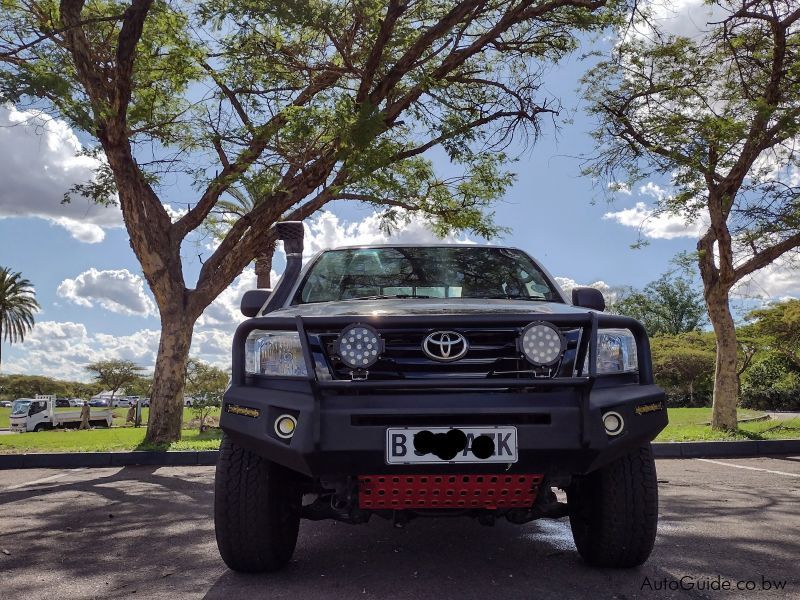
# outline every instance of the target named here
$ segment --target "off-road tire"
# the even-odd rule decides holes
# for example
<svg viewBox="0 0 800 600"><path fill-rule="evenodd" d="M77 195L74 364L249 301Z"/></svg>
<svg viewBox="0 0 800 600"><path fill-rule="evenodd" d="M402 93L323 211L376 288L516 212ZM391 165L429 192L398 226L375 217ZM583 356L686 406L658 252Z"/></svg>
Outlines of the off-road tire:
<svg viewBox="0 0 800 600"><path fill-rule="evenodd" d="M236 571L252 573L276 571L285 566L292 556L296 545L299 527L301 500L299 488L290 471L234 444L229 437L223 436L216 468L214 511L216 540L221 557L229 568Z"/></svg>
<svg viewBox="0 0 800 600"><path fill-rule="evenodd" d="M575 543L579 553L588 564L599 567L628 568L640 565L646 561L653 548L657 530L658 510L657 476L650 443L634 450L595 472L575 479L567 491L570 523Z"/></svg>

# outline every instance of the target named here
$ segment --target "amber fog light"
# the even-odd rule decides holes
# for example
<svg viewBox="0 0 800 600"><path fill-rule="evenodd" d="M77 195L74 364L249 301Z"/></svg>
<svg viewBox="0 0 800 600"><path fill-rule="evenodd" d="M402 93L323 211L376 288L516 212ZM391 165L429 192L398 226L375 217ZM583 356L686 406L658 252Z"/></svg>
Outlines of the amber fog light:
<svg viewBox="0 0 800 600"><path fill-rule="evenodd" d="M603 424L607 434L610 436L615 436L621 433L624 427L624 421L622 417L618 412L610 411L603 414Z"/></svg>
<svg viewBox="0 0 800 600"><path fill-rule="evenodd" d="M291 438L296 428L297 422L295 416L284 414L276 418L274 425L274 429L277 436L283 439Z"/></svg>

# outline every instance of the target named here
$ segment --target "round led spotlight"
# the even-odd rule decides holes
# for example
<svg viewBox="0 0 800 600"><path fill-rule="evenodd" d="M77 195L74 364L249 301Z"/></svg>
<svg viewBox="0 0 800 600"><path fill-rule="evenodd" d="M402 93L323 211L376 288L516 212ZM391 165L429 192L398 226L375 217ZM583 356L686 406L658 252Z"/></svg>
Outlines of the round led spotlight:
<svg viewBox="0 0 800 600"><path fill-rule="evenodd" d="M537 366L547 366L552 365L559 361L566 348L566 342L560 331L553 325L543 322L534 322L525 327L519 339L520 349L528 360L528 361Z"/></svg>
<svg viewBox="0 0 800 600"><path fill-rule="evenodd" d="M383 341L377 331L368 325L354 324L347 327L341 332L334 345L335 352L346 366L355 369L366 369L376 362L383 350Z"/></svg>
<svg viewBox="0 0 800 600"><path fill-rule="evenodd" d="M283 439L287 439L292 437L295 431L297 423L297 419L293 416L288 414L284 414L276 417L274 424L274 429L277 436Z"/></svg>
<svg viewBox="0 0 800 600"><path fill-rule="evenodd" d="M603 424L608 436L614 436L618 435L623 432L624 425L624 421L621 415L614 411L610 411L603 414Z"/></svg>

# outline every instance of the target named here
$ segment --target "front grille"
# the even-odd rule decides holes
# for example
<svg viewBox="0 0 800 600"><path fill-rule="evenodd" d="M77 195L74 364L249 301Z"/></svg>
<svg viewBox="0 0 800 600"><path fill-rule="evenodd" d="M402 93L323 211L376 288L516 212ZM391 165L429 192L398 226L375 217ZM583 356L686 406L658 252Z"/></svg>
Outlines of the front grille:
<svg viewBox="0 0 800 600"><path fill-rule="evenodd" d="M522 327L475 328L447 328L463 335L469 341L469 349L464 357L452 362L442 362L431 359L421 349L426 336L440 328L377 329L385 342L385 349L379 360L368 369L368 379L373 380L392 380L438 378L532 378L573 377L576 373L576 359L580 349L582 333L581 327L560 327L567 343L566 350L561 361L552 367L535 368L517 350L517 341ZM348 380L353 377L352 370L343 364L335 354L334 344L339 332L308 332L316 360L324 359L334 379Z"/></svg>

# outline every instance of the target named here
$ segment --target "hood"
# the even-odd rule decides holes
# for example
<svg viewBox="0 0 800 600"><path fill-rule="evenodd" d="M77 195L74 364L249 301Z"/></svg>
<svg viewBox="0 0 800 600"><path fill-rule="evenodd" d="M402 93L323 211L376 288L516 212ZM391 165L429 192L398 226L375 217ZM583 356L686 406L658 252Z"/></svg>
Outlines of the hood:
<svg viewBox="0 0 800 600"><path fill-rule="evenodd" d="M265 317L317 317L394 315L398 316L472 314L488 313L497 314L522 314L526 313L537 314L585 314L591 310L562 303L539 301L473 298L425 299L398 299L354 300L294 305L268 313Z"/></svg>

